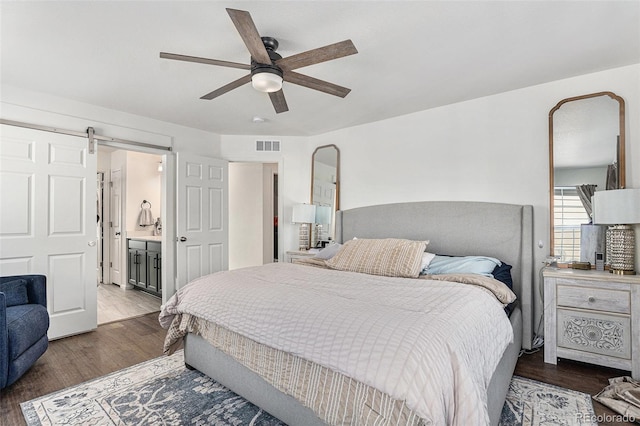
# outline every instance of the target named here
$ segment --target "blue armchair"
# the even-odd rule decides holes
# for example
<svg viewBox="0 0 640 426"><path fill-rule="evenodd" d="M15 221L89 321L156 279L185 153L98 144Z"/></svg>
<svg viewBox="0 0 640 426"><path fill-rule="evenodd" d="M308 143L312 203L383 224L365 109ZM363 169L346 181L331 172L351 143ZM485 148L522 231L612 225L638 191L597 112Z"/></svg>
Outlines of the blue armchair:
<svg viewBox="0 0 640 426"><path fill-rule="evenodd" d="M46 350L48 346L49 315L46 306L46 277L42 275L21 275L0 277L0 390L12 384L26 372Z"/></svg>

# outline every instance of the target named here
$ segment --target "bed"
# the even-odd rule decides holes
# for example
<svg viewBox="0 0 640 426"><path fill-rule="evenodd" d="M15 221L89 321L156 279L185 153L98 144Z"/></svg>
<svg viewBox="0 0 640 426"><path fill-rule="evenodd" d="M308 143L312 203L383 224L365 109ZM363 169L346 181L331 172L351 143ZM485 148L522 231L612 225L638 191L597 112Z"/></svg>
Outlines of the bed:
<svg viewBox="0 0 640 426"><path fill-rule="evenodd" d="M387 346L372 350L373 373L361 367L361 361L353 362L356 377L342 365L351 363L351 354L334 341L329 345L334 352L306 357L306 346L321 345L326 339L325 328L332 328L338 320L333 313L325 315L335 322L325 326L316 326L313 321L296 320L290 311L283 314L273 347L264 340L272 328L255 322L243 325L247 332L229 330L225 322L236 316L242 322L245 315L230 309L219 324L189 315L164 315L164 321L172 320L170 331L182 329L186 364L204 373L290 425L357 424L497 424L520 349L532 347L533 222L531 206L473 202L415 202L371 206L336 212L336 242L347 242L353 239L402 239L428 242L427 251L455 256L492 256L512 266L513 290L519 301L508 317L495 323L495 329L487 330L476 323L465 325L475 337L464 337L457 343L455 331L449 332L451 341L440 341L435 336L431 347L447 348L437 353L448 352L449 346L468 345L483 353L482 359L496 358L493 364L485 360L482 364L467 360L468 354L446 354L455 367L442 366L442 371L453 371L451 385L447 382L441 387L455 386L452 392L443 390L441 397L415 399L438 390L440 377L423 378L442 361L429 355L428 363L416 359L413 347L398 361L382 353ZM260 269L244 270L240 273L260 282L282 272L282 284L304 281L311 287L325 279L355 279L366 274L319 269L298 265L266 265ZM397 303L392 300L401 287L390 292L388 287L407 280L394 278L366 276L363 284L349 281L349 290L376 300L385 299L394 313L393 302L407 307L397 326L402 327L412 322L412 302L417 296L408 295ZM294 342L290 352L279 349L292 339L287 330L309 322L306 332L310 342ZM490 355L490 336L496 333L496 340L506 339L505 322L509 337L496 355ZM421 327L445 330L447 321L436 319L419 321ZM395 375L395 361L412 367L411 381L404 375ZM300 305L292 292L284 293L282 305ZM340 304L352 296L341 293L333 302L335 310L344 310ZM358 323L359 311L355 307L344 322ZM269 300L270 294L255 286L255 298ZM458 284L445 282L444 289L458 292ZM474 400L456 388L475 393L482 392ZM330 285L326 290L330 295L344 290ZM368 320L352 327L360 329L371 324ZM482 299L487 292L478 291L473 297ZM456 296L450 303L462 303L463 297ZM388 332L391 339L400 333L396 329ZM332 400L329 395L342 395L339 401ZM421 337L410 340L423 344L425 340ZM272 302L274 311L281 311L281 307ZM305 379L293 382L288 376ZM303 310L314 312L314 308L305 306ZM493 306L490 315L497 315ZM377 328L390 328L385 324Z"/></svg>

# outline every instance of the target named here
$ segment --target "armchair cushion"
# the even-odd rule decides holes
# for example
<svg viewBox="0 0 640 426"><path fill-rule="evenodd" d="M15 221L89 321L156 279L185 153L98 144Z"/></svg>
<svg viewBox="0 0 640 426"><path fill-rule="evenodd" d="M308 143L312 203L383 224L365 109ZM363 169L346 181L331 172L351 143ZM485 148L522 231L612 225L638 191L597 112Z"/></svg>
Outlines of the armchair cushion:
<svg viewBox="0 0 640 426"><path fill-rule="evenodd" d="M41 337L46 336L49 325L49 316L46 308L41 305L35 304L26 304L7 308L6 312L7 320L8 338L9 360L12 361L16 359L35 343L39 341Z"/></svg>
<svg viewBox="0 0 640 426"><path fill-rule="evenodd" d="M29 303L27 289L27 281L23 279L17 279L12 281L8 281L0 283L0 292L5 293L6 301L6 306L9 307L19 305L24 305Z"/></svg>

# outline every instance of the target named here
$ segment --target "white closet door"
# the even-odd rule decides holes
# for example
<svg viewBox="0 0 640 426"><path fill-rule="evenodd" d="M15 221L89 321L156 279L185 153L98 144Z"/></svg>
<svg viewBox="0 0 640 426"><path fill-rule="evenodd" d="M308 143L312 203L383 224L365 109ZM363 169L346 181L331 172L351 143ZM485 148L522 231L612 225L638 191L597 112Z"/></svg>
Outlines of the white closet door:
<svg viewBox="0 0 640 426"><path fill-rule="evenodd" d="M80 333L97 328L96 264L97 260L96 212L96 154L88 154L88 139L6 125L0 125L0 275L43 274L47 276L47 306L51 319L49 339Z"/></svg>
<svg viewBox="0 0 640 426"><path fill-rule="evenodd" d="M112 169L110 172L110 216L109 237L111 241L109 245L110 249L110 282L121 286L126 285L126 280L123 279L123 263L122 256L123 251L122 224L122 169Z"/></svg>
<svg viewBox="0 0 640 426"><path fill-rule="evenodd" d="M182 153L177 153L177 162L177 281L176 289L180 288L190 281L204 275L228 269L228 161Z"/></svg>

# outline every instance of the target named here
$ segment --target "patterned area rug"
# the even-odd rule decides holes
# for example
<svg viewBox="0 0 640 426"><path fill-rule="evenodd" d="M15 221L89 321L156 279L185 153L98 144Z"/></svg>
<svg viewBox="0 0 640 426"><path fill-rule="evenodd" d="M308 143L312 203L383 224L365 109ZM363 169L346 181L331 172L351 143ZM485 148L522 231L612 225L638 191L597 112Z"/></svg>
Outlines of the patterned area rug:
<svg viewBox="0 0 640 426"><path fill-rule="evenodd" d="M188 425L248 425L281 426L285 424L199 372L185 370L182 350L171 356L154 359L88 382L53 393L21 404L22 411L28 425ZM597 425L589 395L514 376L502 414L500 426Z"/></svg>
<svg viewBox="0 0 640 426"><path fill-rule="evenodd" d="M520 377L514 375L512 379L500 420L500 426L536 426L540 425L549 426L598 426L597 419L592 406L591 395Z"/></svg>

